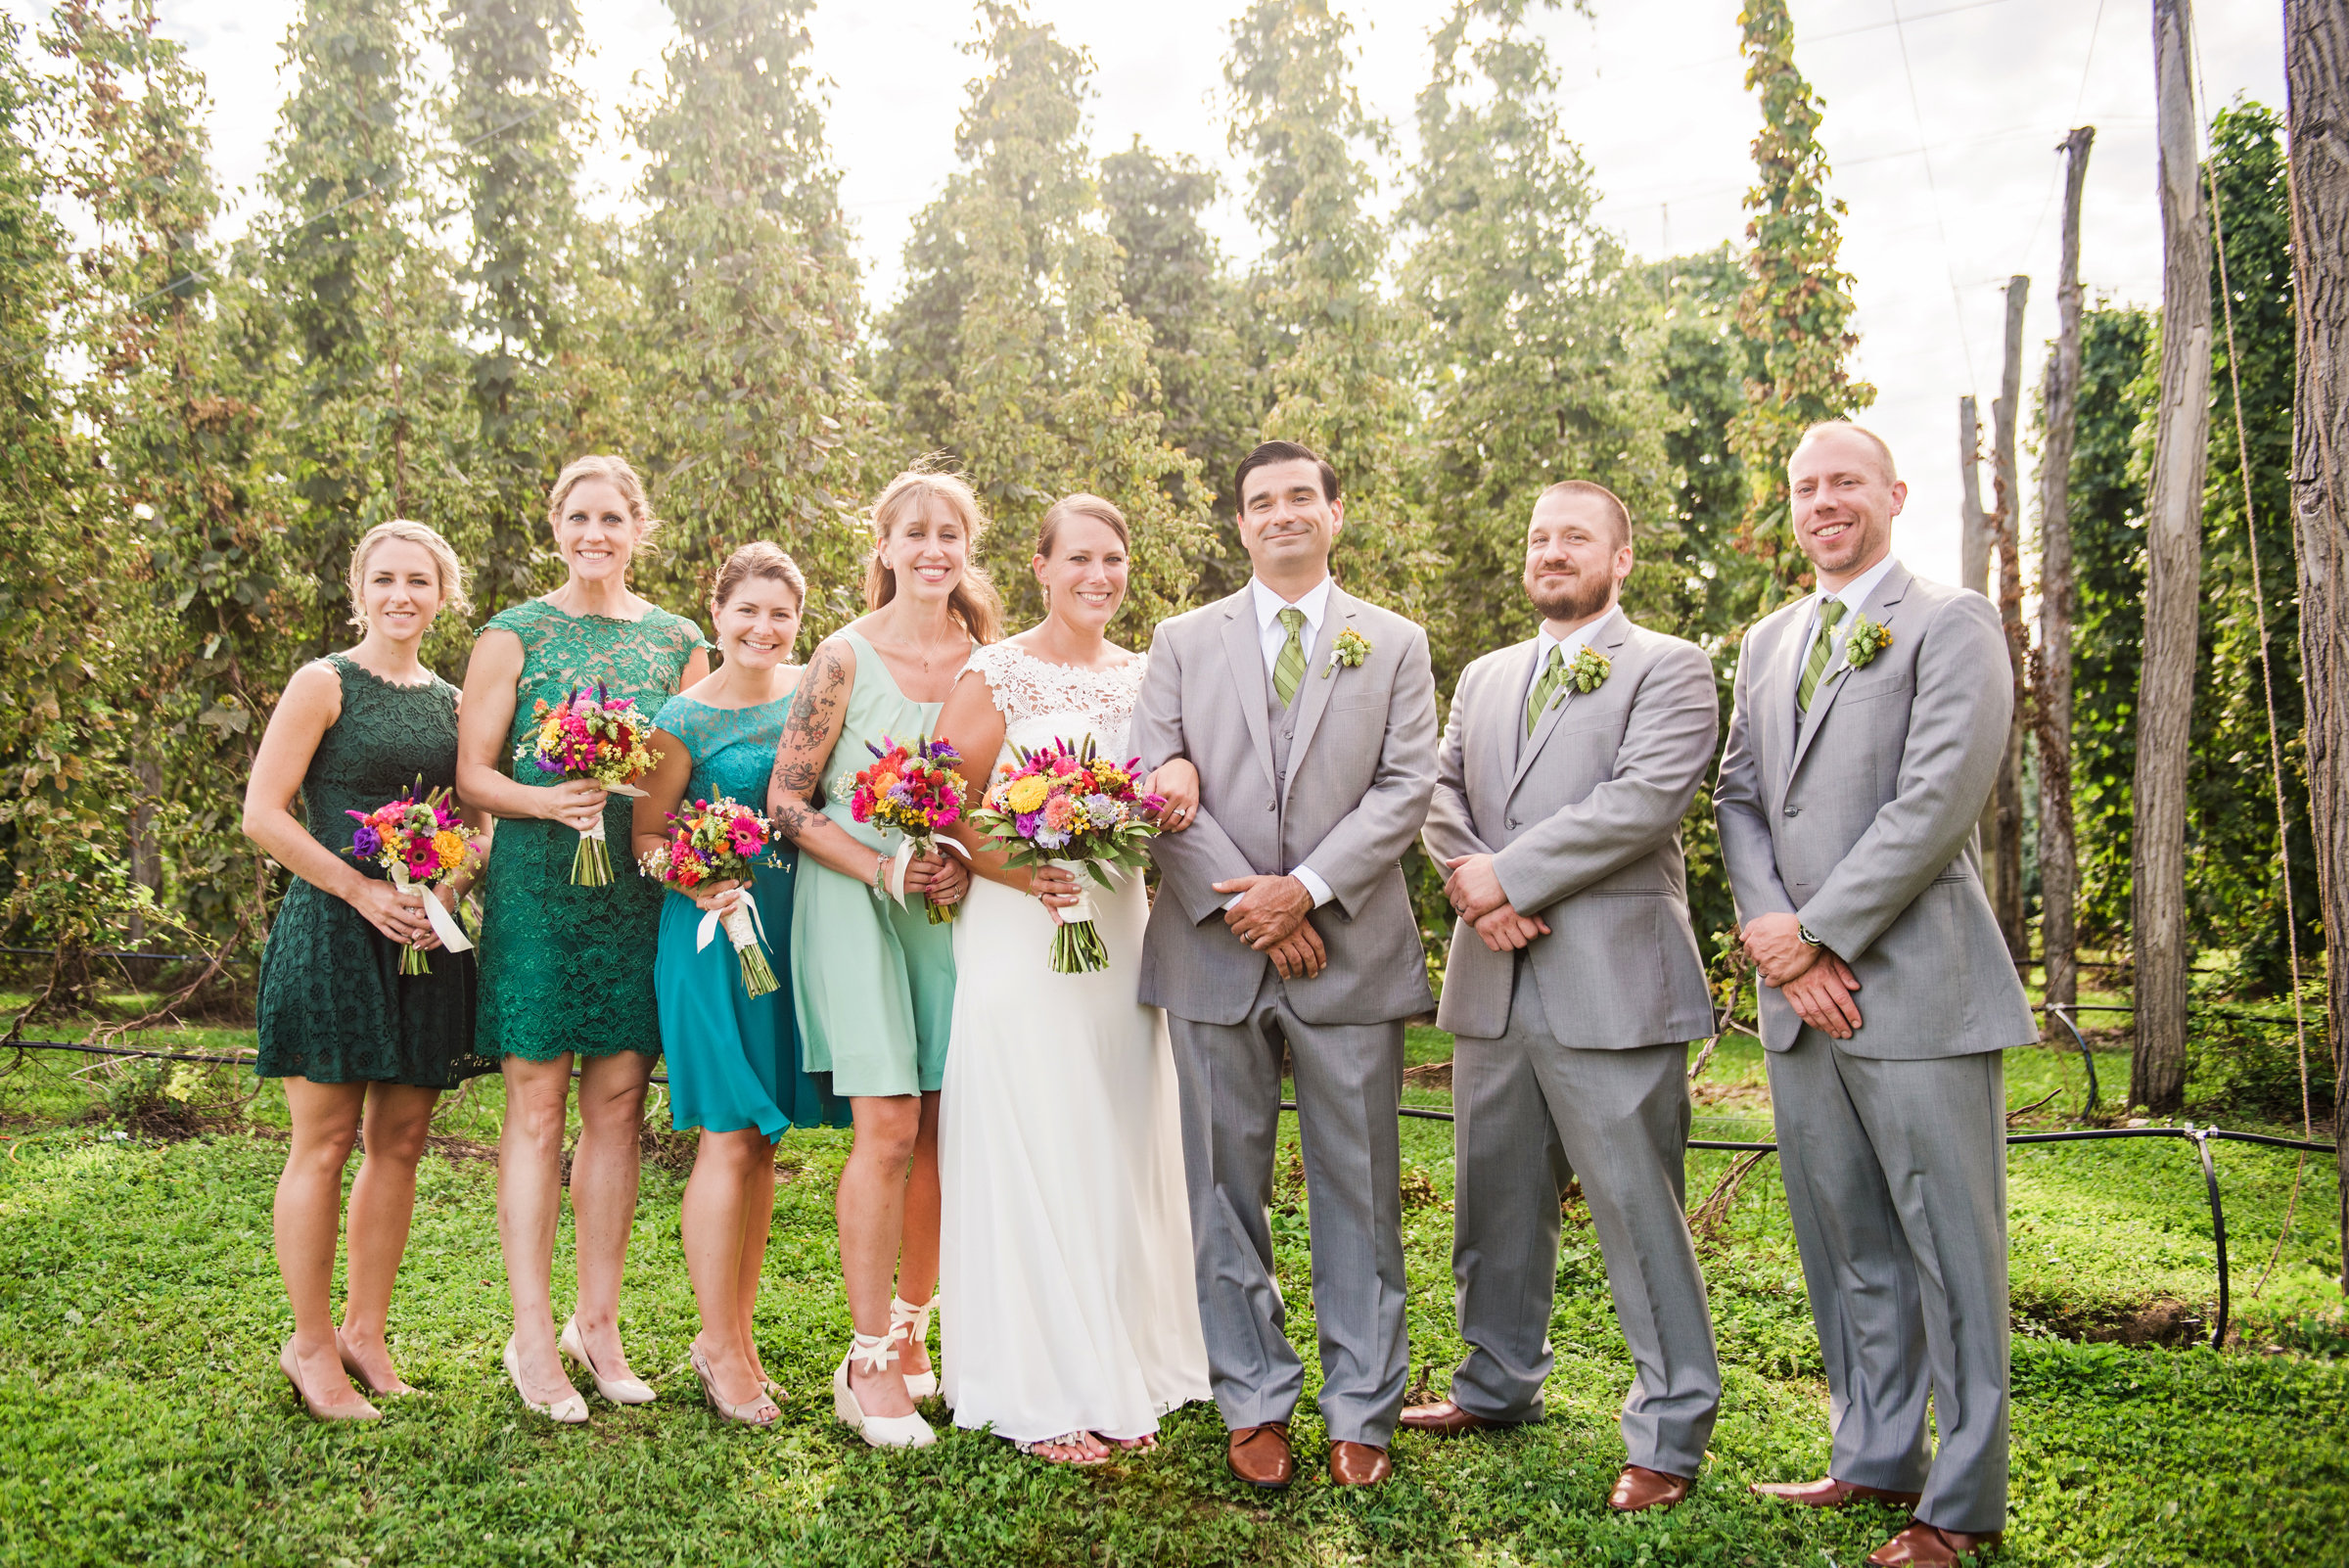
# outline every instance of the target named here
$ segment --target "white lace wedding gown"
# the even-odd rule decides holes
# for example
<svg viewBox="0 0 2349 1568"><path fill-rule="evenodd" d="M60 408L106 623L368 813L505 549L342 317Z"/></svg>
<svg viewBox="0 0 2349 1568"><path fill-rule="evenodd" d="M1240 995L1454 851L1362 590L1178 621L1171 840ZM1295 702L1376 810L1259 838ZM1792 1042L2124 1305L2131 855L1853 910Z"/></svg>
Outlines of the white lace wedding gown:
<svg viewBox="0 0 2349 1568"><path fill-rule="evenodd" d="M1108 894L1087 879L1109 966L1095 974L1058 975L1049 966L1054 920L1038 901L998 884L975 879L953 932L957 982L942 1103L942 1390L958 1425L1028 1443L1084 1430L1127 1440L1156 1431L1160 1414L1209 1395L1207 1360L1196 1301L1175 1081L1164 1013L1136 1002L1138 964L1148 905L1138 873ZM1032 749L1061 738L1124 759L1144 659L1102 673L1046 663L1005 642L979 649L968 667L987 675L1011 745Z"/></svg>

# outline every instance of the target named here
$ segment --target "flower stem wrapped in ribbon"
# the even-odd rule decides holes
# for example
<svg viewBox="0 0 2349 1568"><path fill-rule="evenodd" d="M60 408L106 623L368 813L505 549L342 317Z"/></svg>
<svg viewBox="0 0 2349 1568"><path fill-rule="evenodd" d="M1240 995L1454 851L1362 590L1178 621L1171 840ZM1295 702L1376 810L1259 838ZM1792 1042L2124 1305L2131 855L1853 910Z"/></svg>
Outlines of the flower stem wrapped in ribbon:
<svg viewBox="0 0 2349 1568"><path fill-rule="evenodd" d="M903 835L890 878L890 892L903 907L905 871L916 854L936 854L942 844L963 854L961 845L937 835L961 819L964 805L962 780L955 767L961 759L948 740L920 738L910 748L884 735L881 744L865 743L877 761L856 774L851 805L853 821L895 829ZM929 923L938 924L953 920L954 908L925 900Z"/></svg>
<svg viewBox="0 0 2349 1568"><path fill-rule="evenodd" d="M1089 736L1079 750L1062 738L1033 752L1013 747L1016 761L1001 764L981 806L971 812L971 825L1006 850L1006 865L1021 867L1047 865L1090 875L1105 890L1114 888L1108 868L1138 872L1147 862L1146 842L1158 832L1155 816L1165 804L1161 797L1141 792L1136 781L1139 759L1120 763L1096 755ZM1081 886L1078 903L1060 911L1050 958L1054 973L1093 973L1107 967L1108 955L1094 923L1095 910Z"/></svg>
<svg viewBox="0 0 2349 1568"><path fill-rule="evenodd" d="M531 763L539 772L566 780L591 782L610 793L642 796L630 781L655 766L657 761L642 743L653 727L628 699L609 697L600 681L591 697L575 688L558 706L538 700L533 711L534 733L515 750L515 764ZM606 886L613 880L605 826L600 815L592 827L581 831L570 881L577 886Z"/></svg>
<svg viewBox="0 0 2349 1568"><path fill-rule="evenodd" d="M465 826L444 787L420 800L411 791L370 812L346 811L358 823L348 852L356 861L380 864L400 892L421 891L428 921L444 947L455 953L470 950L473 945L434 892L438 885L481 863L480 836ZM425 952L404 944L399 974L423 975L431 973Z"/></svg>
<svg viewBox="0 0 2349 1568"><path fill-rule="evenodd" d="M746 884L723 911L706 911L698 931L696 951L706 949L721 925L735 950L745 993L754 998L776 992L779 985L761 945L764 929L751 883L760 856L773 844L775 835L769 823L748 807L730 800L694 801L687 809L668 813L669 836L663 844L646 853L639 864L646 875L687 896L710 882L734 879Z"/></svg>

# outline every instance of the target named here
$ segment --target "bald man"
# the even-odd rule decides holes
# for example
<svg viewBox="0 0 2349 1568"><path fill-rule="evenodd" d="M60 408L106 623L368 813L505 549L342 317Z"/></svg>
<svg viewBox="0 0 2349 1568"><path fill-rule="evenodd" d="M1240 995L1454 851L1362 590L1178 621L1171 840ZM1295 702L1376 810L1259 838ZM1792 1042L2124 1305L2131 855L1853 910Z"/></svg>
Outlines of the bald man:
<svg viewBox="0 0 2349 1568"><path fill-rule="evenodd" d="M1788 462L1793 531L1817 572L1818 591L1758 622L1741 645L1729 733L1714 800L1745 945L1763 980L1760 1008L1781 1171L1829 1384L1832 1450L1825 1479L1754 1488L1788 1503L1828 1508L1868 1501L1911 1509L1908 1525L1866 1560L1875 1566L1954 1564L2000 1539L2007 1494L2008 1333L2003 1048L2035 1040L2038 1031L1981 883L1973 830L1991 791L2010 724L2013 681L1997 611L1985 597L1913 577L1890 553L1891 526L1908 496L1883 440L1854 424L1830 421L1808 430Z"/></svg>

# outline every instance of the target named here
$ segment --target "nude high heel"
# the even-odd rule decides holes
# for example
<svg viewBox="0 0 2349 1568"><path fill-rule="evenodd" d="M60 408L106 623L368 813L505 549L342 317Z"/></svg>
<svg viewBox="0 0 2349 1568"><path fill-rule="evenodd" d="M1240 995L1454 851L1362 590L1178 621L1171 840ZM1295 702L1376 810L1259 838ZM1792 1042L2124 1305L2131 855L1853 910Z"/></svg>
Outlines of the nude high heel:
<svg viewBox="0 0 2349 1568"><path fill-rule="evenodd" d="M850 1385L851 1362L861 1361L868 1371L885 1371L897 1360L898 1334L894 1331L880 1336L852 1335L852 1350L840 1364L833 1381L836 1418L857 1432L868 1445L878 1448L920 1448L936 1443L936 1433L918 1413L892 1417L869 1415L863 1411Z"/></svg>
<svg viewBox="0 0 2349 1568"><path fill-rule="evenodd" d="M727 1404L717 1393L713 1372L705 1355L697 1345L689 1348L690 1363L711 1408L729 1421L760 1428L771 1427L780 1417L780 1408L764 1390L751 1400L737 1404Z"/></svg>
<svg viewBox="0 0 2349 1568"><path fill-rule="evenodd" d="M923 1348L927 1356L930 1319L936 1305L936 1299L917 1307L892 1295L891 1327L893 1335L905 1337L909 1344ZM903 1379L908 1397L918 1402L936 1396L941 1385L934 1365L930 1371L905 1374Z"/></svg>
<svg viewBox="0 0 2349 1568"><path fill-rule="evenodd" d="M292 1342L282 1349L278 1364L281 1372L293 1387L307 1414L313 1419L321 1422L378 1420L382 1412L362 1398L360 1408L347 1410L331 1410L317 1404L303 1385L299 1374L299 1363L294 1358Z"/></svg>
<svg viewBox="0 0 2349 1568"><path fill-rule="evenodd" d="M653 1402L657 1396L651 1387L635 1377L608 1380L601 1375L587 1354L575 1316L567 1319L559 1340L560 1352L587 1371L599 1395L612 1403L622 1405L641 1405Z"/></svg>
<svg viewBox="0 0 2349 1568"><path fill-rule="evenodd" d="M585 1399L574 1389L566 1397L544 1404L532 1403L524 1387L515 1340L511 1336L503 1348L502 1359L503 1366L516 1391L528 1409L559 1424L584 1424L590 1419Z"/></svg>

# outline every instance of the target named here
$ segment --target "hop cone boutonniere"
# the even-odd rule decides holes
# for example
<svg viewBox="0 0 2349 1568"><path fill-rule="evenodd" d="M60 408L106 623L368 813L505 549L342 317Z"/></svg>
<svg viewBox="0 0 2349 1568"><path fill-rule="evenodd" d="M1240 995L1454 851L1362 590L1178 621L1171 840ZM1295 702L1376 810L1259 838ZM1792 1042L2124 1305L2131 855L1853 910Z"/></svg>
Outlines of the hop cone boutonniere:
<svg viewBox="0 0 2349 1568"><path fill-rule="evenodd" d="M1332 649L1329 661L1322 671L1322 678L1327 679L1337 667L1355 668L1359 667L1371 651L1370 642L1350 626L1339 632Z"/></svg>
<svg viewBox="0 0 2349 1568"><path fill-rule="evenodd" d="M1854 669L1864 669L1885 648L1892 644L1893 636L1886 626L1863 617L1856 622L1845 642L1845 653L1848 666Z"/></svg>
<svg viewBox="0 0 2349 1568"><path fill-rule="evenodd" d="M1577 693L1588 694L1596 690L1611 672L1611 662L1603 655L1586 645L1565 668L1566 678Z"/></svg>

